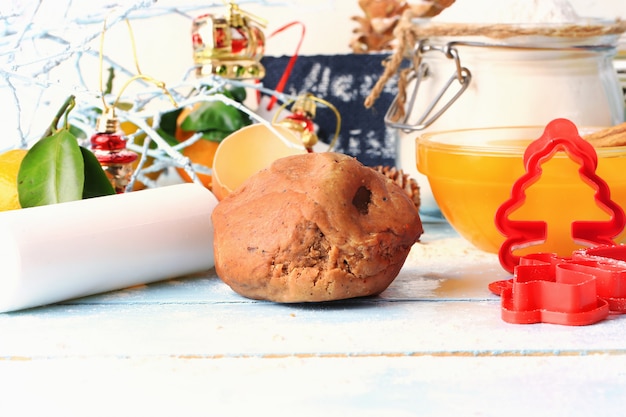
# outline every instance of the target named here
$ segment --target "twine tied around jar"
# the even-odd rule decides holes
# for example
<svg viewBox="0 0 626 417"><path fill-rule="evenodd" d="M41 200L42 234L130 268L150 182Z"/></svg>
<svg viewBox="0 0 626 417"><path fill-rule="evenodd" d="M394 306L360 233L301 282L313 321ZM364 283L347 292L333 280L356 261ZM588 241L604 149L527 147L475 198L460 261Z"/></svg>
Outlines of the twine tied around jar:
<svg viewBox="0 0 626 417"><path fill-rule="evenodd" d="M441 23L415 24L413 14L408 9L402 16L394 31L394 35L397 40L397 45L392 55L382 61L384 71L366 98L364 104L366 108L371 108L382 92L385 86L394 75L398 74L398 91L394 108L392 114L388 115L391 121L396 122L405 117L406 92L410 77L419 64L420 57L414 53L415 46L422 40L431 37L456 37L479 36L500 40L520 36L536 36L579 39L608 35L619 35L626 32L626 22L618 18L613 22L609 23L571 24L547 25L473 24ZM411 65L407 68L400 69L405 57L411 61Z"/></svg>

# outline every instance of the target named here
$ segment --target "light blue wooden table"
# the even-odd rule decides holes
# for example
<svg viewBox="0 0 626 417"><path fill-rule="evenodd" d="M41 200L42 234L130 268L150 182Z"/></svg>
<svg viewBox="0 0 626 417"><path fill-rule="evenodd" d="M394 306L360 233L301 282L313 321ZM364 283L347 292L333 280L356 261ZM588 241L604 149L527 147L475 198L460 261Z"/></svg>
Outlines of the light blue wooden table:
<svg viewBox="0 0 626 417"><path fill-rule="evenodd" d="M0 314L0 416L239 416L262 415L291 416L612 416L623 415L626 408L626 316L615 316L592 326L572 327L545 324L513 325L500 320L499 299L488 292L487 283L507 277L494 256L478 251L460 238L445 223L427 223L422 243L416 244L397 280L379 297L310 305L282 305L245 299L233 293L211 270L201 274L14 313Z"/></svg>

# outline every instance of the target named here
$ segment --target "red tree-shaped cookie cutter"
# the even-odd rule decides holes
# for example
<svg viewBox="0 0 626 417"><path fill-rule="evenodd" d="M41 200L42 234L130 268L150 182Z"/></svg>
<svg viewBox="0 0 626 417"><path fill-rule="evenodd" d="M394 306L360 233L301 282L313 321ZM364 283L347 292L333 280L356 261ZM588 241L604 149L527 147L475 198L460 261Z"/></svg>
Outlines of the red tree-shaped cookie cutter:
<svg viewBox="0 0 626 417"><path fill-rule="evenodd" d="M518 248L526 247L545 242L547 235L547 225L545 221L509 220L509 215L524 204L526 197L525 190L540 178L542 172L541 165L559 151L565 151L569 157L580 165L579 172L582 180L595 188L595 203L610 215L609 221L574 221L571 226L572 239L580 244L594 245L613 244L613 238L623 230L626 216L622 208L610 198L610 190L605 181L596 174L597 162L597 155L592 145L579 136L576 126L568 119L555 119L547 125L542 136L528 146L524 154L524 164L527 172L515 182L512 189L511 198L500 206L496 213L495 219L496 227L506 238L499 251L500 264L511 273L519 261L519 256L514 255L513 251Z"/></svg>
<svg viewBox="0 0 626 417"><path fill-rule="evenodd" d="M511 198L500 207L496 214L496 227L507 237L499 252L500 264L515 276L511 279L492 282L488 289L501 296L502 320L513 323L536 323L540 322L569 325L582 325L591 324L606 318L610 311L626 314L626 246L614 244L612 239L622 231L626 222L626 216L623 209L611 199L608 185L595 172L597 165L597 156L594 148L586 141L580 137L574 124L565 119L556 119L549 124L540 138L530 144L524 153L525 174L517 180L512 189ZM541 165L559 151L565 151L571 159L580 164L579 172L582 179L595 188L595 203L610 215L610 221L577 221L572 223L571 231L574 241L589 244L593 247L573 251L571 258L564 258L548 253L535 253L520 257L514 255L513 250L546 240L547 222L535 221L512 221L507 216L525 202L525 189L541 176Z"/></svg>

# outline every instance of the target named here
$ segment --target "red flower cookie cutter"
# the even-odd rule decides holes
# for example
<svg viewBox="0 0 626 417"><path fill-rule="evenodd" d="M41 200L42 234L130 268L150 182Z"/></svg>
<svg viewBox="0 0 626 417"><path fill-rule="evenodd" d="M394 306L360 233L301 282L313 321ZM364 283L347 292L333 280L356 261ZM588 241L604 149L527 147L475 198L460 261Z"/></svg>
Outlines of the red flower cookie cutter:
<svg viewBox="0 0 626 417"><path fill-rule="evenodd" d="M626 245L605 245L596 247L577 250L573 252L572 263L578 270L594 274L596 277L596 285L598 296L607 301L611 311L622 313L626 313Z"/></svg>
<svg viewBox="0 0 626 417"><path fill-rule="evenodd" d="M607 317L609 312L626 313L626 245L605 245L596 247L574 251L571 258L561 258L554 254L538 253L520 257L520 263L514 269L514 278L507 280L496 281L489 284L489 289L495 294L501 296L502 320L518 324L538 323L540 322L567 325L585 325L595 323Z"/></svg>
<svg viewBox="0 0 626 417"><path fill-rule="evenodd" d="M569 264L565 263L534 261L528 262L522 261L515 269L514 279L494 282L490 285L490 289L501 296L501 316L504 321L517 324L546 323L569 325L589 325L602 320L609 315L609 307L607 302L597 296L595 279L594 275L569 268Z"/></svg>
<svg viewBox="0 0 626 417"><path fill-rule="evenodd" d="M576 221L572 223L571 232L574 241L591 245L613 244L613 238L622 231L626 222L626 216L623 209L610 198L610 189L606 182L596 174L597 162L597 155L592 145L579 136L576 126L568 119L555 119L547 125L541 137L531 143L524 152L524 164L527 172L516 181L512 188L511 198L501 205L496 213L495 220L496 226L501 233L507 237L499 251L500 264L508 271L512 273L520 258L512 253L515 249L545 242L547 234L547 225L545 221L510 220L508 216L525 202L527 188L539 179L542 173L541 164L552 158L554 154L560 151L566 152L571 159L580 164L579 173L582 179L596 189L594 197L597 205L610 215L610 221Z"/></svg>

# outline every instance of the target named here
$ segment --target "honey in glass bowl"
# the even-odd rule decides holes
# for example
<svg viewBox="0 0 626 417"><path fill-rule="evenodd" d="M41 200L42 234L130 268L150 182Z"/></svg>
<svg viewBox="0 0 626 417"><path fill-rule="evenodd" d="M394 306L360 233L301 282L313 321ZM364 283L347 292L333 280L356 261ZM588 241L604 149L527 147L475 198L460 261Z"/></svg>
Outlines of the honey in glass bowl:
<svg viewBox="0 0 626 417"><path fill-rule="evenodd" d="M494 218L499 207L510 198L513 185L526 172L523 160L525 150L530 142L540 137L543 131L543 127L513 127L509 128L488 128L426 133L417 139L417 167L427 178L435 200L445 218L458 233L477 247L488 252L497 253L506 237L497 230ZM547 225L547 236L543 243L516 250L516 255L538 252L556 253L560 256L570 256L573 250L583 247L580 243L574 242L571 236L571 223L575 221L608 221L611 215L600 207L595 200L595 188L583 180L578 172L580 165L563 152L558 152L541 165L542 173L538 180L527 188L524 204L508 215L511 220L545 221ZM598 159L597 173L610 187L612 201L626 208L626 147L596 148ZM614 241L626 244L626 232L622 232Z"/></svg>

